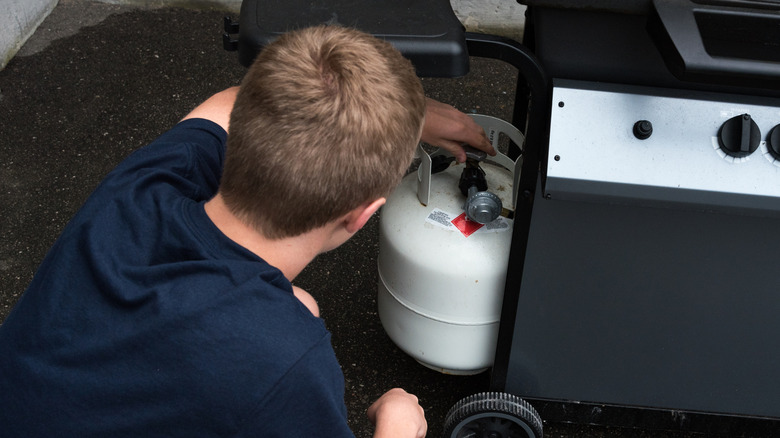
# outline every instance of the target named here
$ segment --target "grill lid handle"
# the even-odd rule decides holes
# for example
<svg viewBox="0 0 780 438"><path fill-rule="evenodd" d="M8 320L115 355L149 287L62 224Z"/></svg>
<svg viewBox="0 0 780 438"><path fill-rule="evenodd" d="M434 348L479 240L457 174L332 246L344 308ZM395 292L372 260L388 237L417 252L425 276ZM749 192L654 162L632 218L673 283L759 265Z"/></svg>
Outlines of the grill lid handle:
<svg viewBox="0 0 780 438"><path fill-rule="evenodd" d="M780 83L780 2L746 2L734 0L707 1L701 0L653 0L653 7L648 20L648 29L672 74L682 80L763 88L777 87Z"/></svg>

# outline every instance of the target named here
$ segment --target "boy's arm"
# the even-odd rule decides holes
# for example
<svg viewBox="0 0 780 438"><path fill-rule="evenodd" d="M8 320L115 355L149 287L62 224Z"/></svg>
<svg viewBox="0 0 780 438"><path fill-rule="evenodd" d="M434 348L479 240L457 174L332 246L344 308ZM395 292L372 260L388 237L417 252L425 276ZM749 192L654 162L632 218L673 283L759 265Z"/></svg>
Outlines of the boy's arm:
<svg viewBox="0 0 780 438"><path fill-rule="evenodd" d="M426 115L421 140L431 145L443 148L451 153L461 162L466 161L465 152L460 144L464 143L484 151L491 155L495 155L495 151L486 136L483 129L473 121L470 117L451 106L429 98L427 100ZM183 120L194 118L202 118L215 122L228 132L229 119L239 87L232 87L214 95L201 104L188 114Z"/></svg>
<svg viewBox="0 0 780 438"><path fill-rule="evenodd" d="M214 95L198 106L187 115L183 120L194 118L201 118L213 121L219 125L228 133L230 114L234 105L237 93L239 87L231 87Z"/></svg>

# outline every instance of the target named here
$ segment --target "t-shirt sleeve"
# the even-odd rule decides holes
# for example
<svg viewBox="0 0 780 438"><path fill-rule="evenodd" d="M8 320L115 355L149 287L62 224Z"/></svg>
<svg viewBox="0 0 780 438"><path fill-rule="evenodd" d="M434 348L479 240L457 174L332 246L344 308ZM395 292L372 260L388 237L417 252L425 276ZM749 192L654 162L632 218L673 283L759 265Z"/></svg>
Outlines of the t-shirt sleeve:
<svg viewBox="0 0 780 438"><path fill-rule="evenodd" d="M222 172L227 134L219 125L204 119L189 119L181 122L146 146L134 152L114 169L103 182L102 185L121 188L136 185L147 176L146 181L165 184L186 197L199 201L210 199L216 193Z"/></svg>
<svg viewBox="0 0 780 438"><path fill-rule="evenodd" d="M252 417L247 420L239 436L247 438L252 437L308 437L355 438L347 423L346 408L344 402L344 379L343 374L330 346L329 337L325 337L322 341L306 353L273 388L265 398Z"/></svg>

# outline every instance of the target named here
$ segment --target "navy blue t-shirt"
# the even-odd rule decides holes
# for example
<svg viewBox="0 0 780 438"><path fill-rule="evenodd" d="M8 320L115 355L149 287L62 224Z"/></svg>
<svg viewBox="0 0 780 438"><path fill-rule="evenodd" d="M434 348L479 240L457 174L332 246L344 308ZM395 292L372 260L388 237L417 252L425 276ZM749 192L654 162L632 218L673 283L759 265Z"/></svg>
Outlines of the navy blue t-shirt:
<svg viewBox="0 0 780 438"><path fill-rule="evenodd" d="M226 134L217 124L201 119L185 120L145 148L134 153L107 176L63 232L42 263L34 279L0 329L0 434L4 437L352 437L346 421L343 374L337 362L324 324L294 297L290 284L280 271L224 236L206 216L203 203L216 194L224 157Z"/></svg>

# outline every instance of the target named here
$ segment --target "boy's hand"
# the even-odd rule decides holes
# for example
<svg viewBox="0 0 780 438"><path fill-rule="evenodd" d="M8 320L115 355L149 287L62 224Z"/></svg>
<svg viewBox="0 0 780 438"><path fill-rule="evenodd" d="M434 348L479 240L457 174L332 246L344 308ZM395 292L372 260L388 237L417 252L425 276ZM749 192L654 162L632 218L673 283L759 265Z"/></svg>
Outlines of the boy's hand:
<svg viewBox="0 0 780 438"><path fill-rule="evenodd" d="M492 156L497 154L486 136L483 128L478 125L472 118L449 105L427 98L426 115L421 137L422 141L431 145L443 148L455 156L458 162L464 162L466 158L466 153L461 145L465 143Z"/></svg>
<svg viewBox="0 0 780 438"><path fill-rule="evenodd" d="M374 438L424 438L427 431L427 423L425 419L423 408L419 405L417 397L399 388L395 388L387 392L369 407L367 414L369 418L375 426Z"/></svg>

